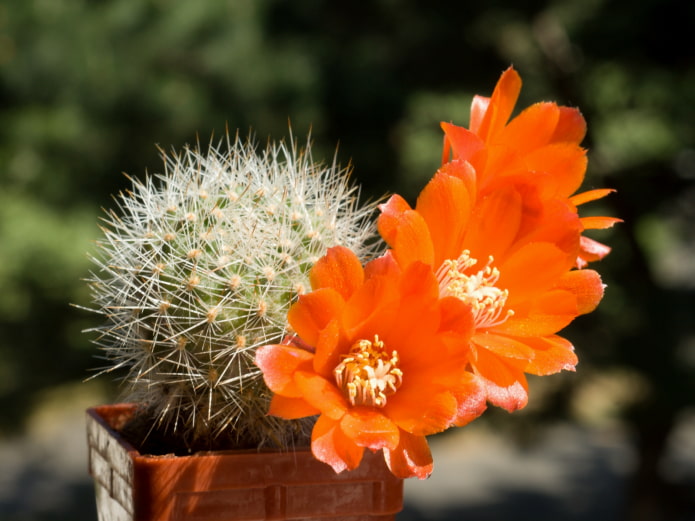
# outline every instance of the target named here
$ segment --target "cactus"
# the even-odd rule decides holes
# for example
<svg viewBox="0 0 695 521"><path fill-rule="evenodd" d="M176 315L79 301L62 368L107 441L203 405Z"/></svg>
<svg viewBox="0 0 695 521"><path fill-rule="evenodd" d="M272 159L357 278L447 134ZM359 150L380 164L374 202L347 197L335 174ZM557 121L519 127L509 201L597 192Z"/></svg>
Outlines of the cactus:
<svg viewBox="0 0 695 521"><path fill-rule="evenodd" d="M349 171L334 163L328 166L313 163L309 141L303 151L293 142L267 145L260 153L250 141L241 141L238 135L202 151L198 148L186 148L180 153L163 154L164 174L132 181L133 188L115 197L117 209L106 212L96 255L91 259L98 266L89 279L95 310L107 318L104 324L91 330L99 333L95 341L110 364L98 374L124 369L125 400L139 403L152 422L151 431L174 440L187 451L212 447L288 446L307 426L265 415L271 397L253 360L258 346L280 342L289 332L286 317L289 306L299 294L310 289L308 272L314 262L332 245L343 244L366 258L372 255L374 231L370 218L375 204L358 205L359 190L349 183Z"/></svg>

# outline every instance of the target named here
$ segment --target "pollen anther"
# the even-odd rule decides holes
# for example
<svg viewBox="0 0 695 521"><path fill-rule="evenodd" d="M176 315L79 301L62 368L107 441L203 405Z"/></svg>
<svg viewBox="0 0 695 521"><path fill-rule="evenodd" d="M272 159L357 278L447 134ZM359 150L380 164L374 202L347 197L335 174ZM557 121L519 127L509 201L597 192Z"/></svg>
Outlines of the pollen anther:
<svg viewBox="0 0 695 521"><path fill-rule="evenodd" d="M486 265L475 273L471 273L470 269L477 264L477 259L471 258L469 250L464 250L457 260L446 260L439 269L437 274L441 296L454 296L470 306L473 314L476 329L493 327L502 323L514 314L513 310L505 310L506 302L510 292L506 289L501 289L496 286L500 276L499 270L491 265L495 259L490 256Z"/></svg>
<svg viewBox="0 0 695 521"><path fill-rule="evenodd" d="M363 339L359 340L352 345L349 352L334 369L334 374L338 387L342 389L352 406L361 405L379 407L384 407L387 402L387 397L395 393L402 383L403 372L398 368L399 359L397 351L386 352L383 343L376 334L373 341Z"/></svg>

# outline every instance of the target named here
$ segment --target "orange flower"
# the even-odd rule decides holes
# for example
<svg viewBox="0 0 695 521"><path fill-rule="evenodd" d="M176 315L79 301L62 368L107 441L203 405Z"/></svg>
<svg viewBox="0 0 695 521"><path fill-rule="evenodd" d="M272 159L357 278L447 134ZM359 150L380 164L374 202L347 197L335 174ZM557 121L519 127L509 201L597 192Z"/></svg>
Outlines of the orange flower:
<svg viewBox="0 0 695 521"><path fill-rule="evenodd" d="M475 96L472 103L469 129L442 122L445 138L442 163L465 162L475 170L476 189L482 195L499 186L500 181L523 179L542 188L537 195L542 198L564 198L574 205L579 205L605 196L613 190L595 190L570 197L580 186L584 178L587 162L584 149L579 146L586 133L585 121L579 110L549 102L535 103L509 121L521 88L521 79L516 71L511 67L502 74L491 97ZM609 253L610 248L586 237L581 237L576 262L578 267L584 267L588 262L600 259ZM621 220L608 217L581 218L582 230L608 228Z"/></svg>
<svg viewBox="0 0 695 521"><path fill-rule="evenodd" d="M330 465L338 472L358 466L365 448L382 451L391 470L398 477L427 477L432 469L432 460L425 436L444 430L453 423L464 424L481 414L485 407L485 397L479 380L466 370L469 338L472 330L472 316L469 308L456 298L440 299L438 282L429 267L421 263L412 263L402 271L388 254L363 268L351 250L335 246L313 267L311 274L313 292L301 296L287 317L298 338L286 344L264 346L257 351L256 363L262 370L266 383L275 394L268 413L288 419L319 415L312 433L312 451L318 459Z"/></svg>
<svg viewBox="0 0 695 521"><path fill-rule="evenodd" d="M511 411L523 407L527 402L527 383L524 373L546 374L573 369L577 361L571 344L555 334L578 316L595 308L603 295L603 286L597 273L592 270L571 270L574 260L573 250L565 245L582 230L578 218L567 204L552 200L536 206L538 213L528 214L521 187L510 185L477 200L459 177L440 171L421 193L415 210L396 194L383 206L378 222L380 234L392 249L391 254L403 269L413 263L427 263L436 272L441 297L456 297L472 309L475 331L470 340L469 363L473 372L484 380L488 401Z"/></svg>

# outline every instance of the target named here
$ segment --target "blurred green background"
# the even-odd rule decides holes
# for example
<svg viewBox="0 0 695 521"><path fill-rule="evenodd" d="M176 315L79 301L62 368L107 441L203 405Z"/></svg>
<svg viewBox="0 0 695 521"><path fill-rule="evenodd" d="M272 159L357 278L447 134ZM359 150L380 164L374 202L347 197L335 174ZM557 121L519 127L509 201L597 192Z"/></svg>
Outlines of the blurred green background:
<svg viewBox="0 0 695 521"><path fill-rule="evenodd" d="M519 107L543 99L580 107L588 121L590 165L585 188L614 187L618 192L588 211L622 217L626 224L592 235L615 249L598 267L609 287L603 304L593 315L579 319L565 334L575 343L581 360L577 373L533 381L530 408L513 416L492 411L482 421L486 428L527 449L552 425L569 424L579 429L618 429L631 462L606 493L618 500L606 519L695 519L695 447L683 432L695 433L695 98L695 3L675 0L542 0L469 2L390 0L339 2L264 0L7 0L0 5L0 431L6 447L0 450L0 465L14 463L0 480L0 519L94 519L93 506L68 495L90 486L76 477L67 493L47 476L22 470L14 449L60 418L59 403L88 404L115 396L108 384L79 384L99 364L84 328L96 325L98 318L69 305L90 303L84 282L101 207L111 206L110 196L129 185L122 172L137 176L162 170L156 143L166 149L222 136L226 128L253 131L260 141L288 137L288 121L295 136L313 135L315 158L330 161L339 143L338 161L351 164L367 198L397 191L412 200L437 168L441 149L440 119L466 125L472 94L489 94L501 72L513 63L525 82ZM489 519L511 501L502 493L487 510L451 509L437 517L408 510L401 519ZM63 501L41 509L23 496L41 478L45 490L62 490ZM545 510L543 500L531 504L533 519L585 519L586 510ZM63 450L45 440L46 453ZM526 519L518 509L513 519Z"/></svg>

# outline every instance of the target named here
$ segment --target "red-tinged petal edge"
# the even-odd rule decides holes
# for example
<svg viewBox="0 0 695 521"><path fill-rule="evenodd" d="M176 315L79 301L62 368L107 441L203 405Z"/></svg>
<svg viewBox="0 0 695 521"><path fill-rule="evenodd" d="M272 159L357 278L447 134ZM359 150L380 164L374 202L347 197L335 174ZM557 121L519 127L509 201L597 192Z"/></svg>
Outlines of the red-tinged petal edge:
<svg viewBox="0 0 695 521"><path fill-rule="evenodd" d="M492 354L482 347L477 349L477 359L473 366L474 371L483 381L486 393L486 397L489 402L510 412L523 408L528 403L528 396L527 381L522 369L528 364L525 360L505 359Z"/></svg>
<svg viewBox="0 0 695 521"><path fill-rule="evenodd" d="M455 396L458 403L458 407L457 416L454 422L454 426L463 426L469 423L481 415L487 409L485 386L483 381L478 376L471 373L466 373L461 385L456 391Z"/></svg>
<svg viewBox="0 0 695 521"><path fill-rule="evenodd" d="M586 266L590 262L598 261L610 253L611 248L590 238L582 236L580 239L580 250L577 262L577 267L582 268Z"/></svg>
<svg viewBox="0 0 695 521"><path fill-rule="evenodd" d="M400 437L399 445L393 450L384 449L384 454L385 460L392 473L397 477L405 479L405 478L416 477L420 479L426 479L431 473L433 469L433 462L431 453L425 436L415 436L406 432L402 431Z"/></svg>
<svg viewBox="0 0 695 521"><path fill-rule="evenodd" d="M321 414L314 426L312 433L312 441L311 446L313 455L319 460L331 466L337 474L345 470L352 470L358 467L361 461L364 449L356 444L341 432L338 421L332 420Z"/></svg>

